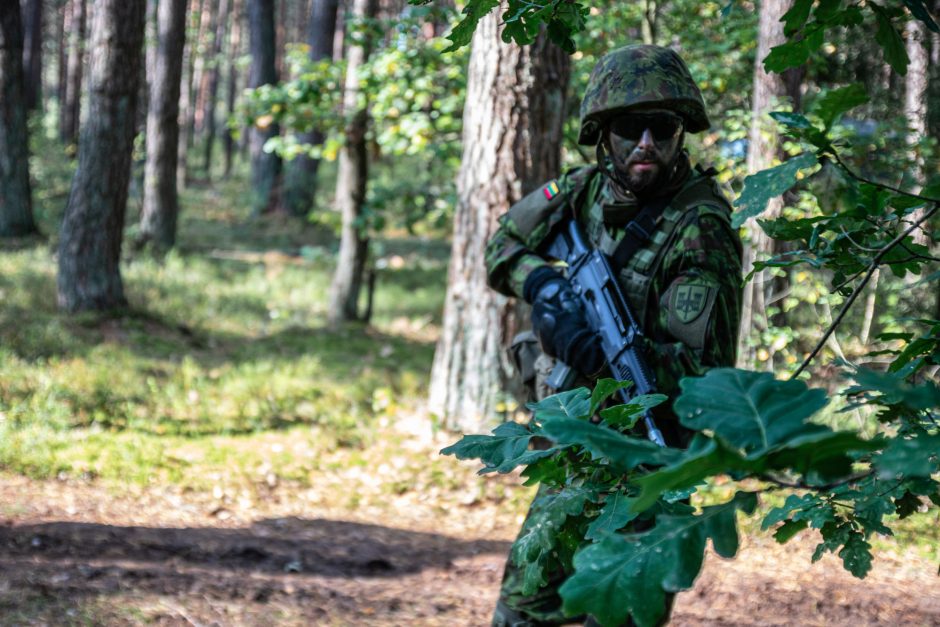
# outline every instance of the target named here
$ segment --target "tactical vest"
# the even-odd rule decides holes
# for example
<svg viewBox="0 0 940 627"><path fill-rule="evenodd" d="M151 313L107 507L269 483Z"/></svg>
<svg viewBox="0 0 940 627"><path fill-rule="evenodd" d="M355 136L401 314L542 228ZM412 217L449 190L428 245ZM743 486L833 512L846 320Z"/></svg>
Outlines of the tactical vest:
<svg viewBox="0 0 940 627"><path fill-rule="evenodd" d="M686 183L675 195L656 220L654 231L645 245L635 252L620 271L620 283L637 318L643 325L647 319L650 286L661 265L667 251L671 248L679 234L680 226L695 215L702 216L706 215L715 216L731 230L731 206L710 174L696 167ZM586 181L583 189L573 191L569 198L593 245L611 256L620 242L610 236L604 223L603 211L604 199L601 190L605 180L603 175L597 172Z"/></svg>

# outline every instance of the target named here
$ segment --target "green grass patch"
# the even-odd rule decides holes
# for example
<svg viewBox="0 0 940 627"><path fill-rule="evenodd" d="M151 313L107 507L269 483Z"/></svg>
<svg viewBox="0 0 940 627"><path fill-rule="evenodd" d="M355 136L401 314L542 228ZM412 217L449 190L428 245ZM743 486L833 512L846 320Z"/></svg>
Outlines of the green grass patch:
<svg viewBox="0 0 940 627"><path fill-rule="evenodd" d="M252 219L245 203L244 178L198 185L184 192L178 248L162 259L125 250L122 272L130 310L113 316L63 316L56 308L54 230L64 208L72 164L62 155L36 160L37 214L49 239L0 247L0 467L36 477L64 475L108 478L145 484L155 481L196 485L196 477L228 472L255 476L257 467L274 465L277 476L305 481L322 450L366 447L380 418L424 397L443 300L448 247L445 242L409 238L378 242L373 322L331 328L326 324L327 298L337 244L332 234L302 220L281 215ZM281 443L304 442L303 453L259 454L254 444L271 434ZM40 150L50 151L54 142L39 135ZM124 242L134 236L133 214ZM132 188L131 215L136 210Z"/></svg>

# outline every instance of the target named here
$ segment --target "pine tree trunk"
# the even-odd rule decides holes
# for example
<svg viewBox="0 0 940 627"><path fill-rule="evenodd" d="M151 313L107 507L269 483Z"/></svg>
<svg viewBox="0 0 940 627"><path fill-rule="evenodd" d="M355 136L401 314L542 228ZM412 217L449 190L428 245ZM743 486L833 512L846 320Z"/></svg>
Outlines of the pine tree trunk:
<svg viewBox="0 0 940 627"><path fill-rule="evenodd" d="M36 233L32 210L28 164L29 158L23 60L24 35L19 3L15 1L0 4L0 174L0 237L16 237Z"/></svg>
<svg viewBox="0 0 940 627"><path fill-rule="evenodd" d="M201 25L201 15L205 0L191 0L186 22L186 41L184 46L183 69L181 79L179 110L179 134L177 156L177 186L179 190L185 189L189 182L188 165L188 151L190 144L190 126L188 122L194 105L194 65L198 51L199 31L197 26L193 34L193 22Z"/></svg>
<svg viewBox="0 0 940 627"><path fill-rule="evenodd" d="M771 48L784 42L783 26L780 20L791 4L789 0L766 0L760 4L758 46L754 69L753 92L751 107L752 112L747 159L747 173L753 173L770 167L778 153L778 137L768 115L778 100L787 95L787 86L781 75L765 73L762 62ZM767 297L773 286L771 274L765 271L754 275L744 289L741 324L739 339L739 363L747 367L754 362L756 354L748 339L751 333L768 328L766 304ZM744 275L750 273L757 258L770 255L774 250L774 242L760 228L755 219L751 219L745 224L748 234L744 254ZM772 199L761 218L773 219L779 215L783 205L782 198ZM768 358L765 363L768 369L773 369L773 360Z"/></svg>
<svg viewBox="0 0 940 627"><path fill-rule="evenodd" d="M83 71L85 63L85 41L86 37L87 9L86 0L71 0L71 13L70 26L68 31L70 40L68 59L66 83L66 94L61 118L60 137L66 144L76 142L78 137L81 109Z"/></svg>
<svg viewBox="0 0 940 627"><path fill-rule="evenodd" d="M194 68L194 84L196 91L195 105L191 111L191 118L190 147L194 147L197 137L205 131L204 119L205 104L208 96L209 82L208 70L211 64L219 5L220 0L207 0L202 16L199 39L199 51Z"/></svg>
<svg viewBox="0 0 940 627"><path fill-rule="evenodd" d="M67 90L68 39L67 34L70 21L70 3L66 1L62 5L57 12L56 17L57 21L56 25L57 57L57 89L56 93L59 115L59 123L60 129L63 123L62 119Z"/></svg>
<svg viewBox="0 0 940 627"><path fill-rule="evenodd" d="M498 405L507 398L506 389L512 369L503 348L517 326L515 309L509 300L486 287L484 248L497 226L497 217L533 188L559 173L565 97L570 69L570 59L542 36L537 44L525 48L501 42L498 12L494 12L480 21L473 38L463 123L463 158L458 180L458 199L441 336L435 354L431 378L430 409L449 429L477 433L492 425L499 412Z"/></svg>
<svg viewBox="0 0 940 627"><path fill-rule="evenodd" d="M203 118L206 142L205 144L204 165L207 180L211 180L212 159L217 131L216 126L216 113L220 76L220 68L222 47L227 30L231 4L231 0L220 0L217 22L208 71L208 85L206 99L203 110Z"/></svg>
<svg viewBox="0 0 940 627"><path fill-rule="evenodd" d="M320 160L304 156L298 156L286 164L284 184L284 203L288 211L293 215L304 216L313 208L316 192L316 179ZM333 39L337 22L338 0L312 0L307 33L307 42L310 47L309 58L313 61L331 58L333 53ZM300 142L316 146L321 145L326 137L319 129L300 135Z"/></svg>
<svg viewBox="0 0 940 627"><path fill-rule="evenodd" d="M78 168L74 175L60 235L58 285L58 305L66 311L109 310L126 306L119 266L135 127L135 117L141 71L146 0L97 0L92 29L89 112L79 145Z"/></svg>
<svg viewBox="0 0 940 627"><path fill-rule="evenodd" d="M227 56L227 76L228 74L226 97L226 119L230 119L235 112L236 95L238 91L238 69L235 61L241 53L241 39L243 15L240 0L233 0L231 32L229 36ZM235 143L232 131L227 126L223 136L224 166L224 178L229 178L231 174L235 149Z"/></svg>
<svg viewBox="0 0 940 627"><path fill-rule="evenodd" d="M30 111L42 107L42 44L43 22L43 0L27 0L23 5L24 36L25 34L23 61L25 76L25 89L26 106Z"/></svg>
<svg viewBox="0 0 940 627"><path fill-rule="evenodd" d="M147 151L144 180L144 198L137 246L151 244L159 251L167 250L175 245L179 207L176 182L179 133L179 102L186 20L187 0L161 0L158 10L156 52L153 59L146 136Z"/></svg>
<svg viewBox="0 0 940 627"><path fill-rule="evenodd" d="M368 156L365 136L368 122L368 107L357 110L360 91L358 73L360 68L368 59L370 52L370 41L350 45L347 54L347 65L343 104L344 112L355 112L345 131L345 142L340 152L337 172L336 203L342 215L342 226L340 246L336 270L332 281L328 314L331 324L360 319L358 305L368 250L368 235L361 221L367 190ZM378 10L378 0L354 0L352 8L352 19L356 21L374 18Z"/></svg>
<svg viewBox="0 0 940 627"><path fill-rule="evenodd" d="M274 0L248 0L249 14L250 44L252 60L248 87L256 88L266 84L276 84L278 80L275 64L276 41L275 36L275 11ZM250 140L251 162L252 207L255 215L274 210L277 206L281 165L281 160L276 154L263 152L263 147L268 139L279 134L279 127L275 124L271 124L265 128L252 127Z"/></svg>

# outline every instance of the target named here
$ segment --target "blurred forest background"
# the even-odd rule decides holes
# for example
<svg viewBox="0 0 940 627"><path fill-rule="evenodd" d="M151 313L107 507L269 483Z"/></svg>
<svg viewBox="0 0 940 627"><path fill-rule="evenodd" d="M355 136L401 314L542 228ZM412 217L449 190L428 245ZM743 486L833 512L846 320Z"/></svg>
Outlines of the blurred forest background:
<svg viewBox="0 0 940 627"><path fill-rule="evenodd" d="M89 530L13 526L68 521L144 527L219 528L313 516L499 538L488 563L466 565L468 577L494 595L500 562L531 491L510 480L474 479L472 466L437 457L441 430L479 432L519 412L503 347L525 315L482 284L482 244L507 206L564 169L594 160L576 145L580 94L598 57L633 41L673 46L685 58L704 95L714 127L686 140L694 162L714 166L732 198L740 194L745 177L801 152L798 143L780 133L770 111L806 112L834 89L856 84L869 98L833 124L833 133L847 140L840 154L856 173L894 187L937 198L940 125L940 34L896 3L885 2L905 64L886 59L868 31L832 28L793 70L769 75L760 63L784 38L781 20L792 2L596 1L570 55L541 36L527 48L501 42L498 14L482 19L472 45L444 52L461 7L379 0L13 0L0 4L0 478L8 566L38 563L30 551L48 543L78 564L77 546L98 541ZM84 570L61 582L41 569L0 586L0 608L17 623L68 615L100 623L165 618L260 622L272 593L285 621L393 624L404 619L474 625L488 614L487 602L456 596L445 603L360 602L364 591L291 601L279 579L225 617L211 601L230 593L213 589L191 601L190 589L119 583L103 592ZM830 268L763 263L789 251L750 218L742 228L752 275L740 344L740 366L789 376L807 358L848 297ZM803 377L835 394L846 386L836 363L883 367L914 320L940 320L936 215L914 234L918 276L898 261L877 271ZM825 164L770 204L764 216L813 219L839 203L833 169ZM268 547L263 557L237 554L233 565L279 576L313 563ZM901 528L897 535L937 559L936 513ZM872 435L879 428L873 413L834 403L824 420ZM359 574L402 567L392 558L366 555ZM204 566L225 566L225 551L207 550L208 558L180 557ZM357 532L380 553L395 543L368 530ZM276 533L299 538L321 529L287 527ZM248 540L226 537L227 546L237 553ZM177 543L208 547L206 538L190 537ZM406 552L421 543L411 538L394 545Z"/></svg>

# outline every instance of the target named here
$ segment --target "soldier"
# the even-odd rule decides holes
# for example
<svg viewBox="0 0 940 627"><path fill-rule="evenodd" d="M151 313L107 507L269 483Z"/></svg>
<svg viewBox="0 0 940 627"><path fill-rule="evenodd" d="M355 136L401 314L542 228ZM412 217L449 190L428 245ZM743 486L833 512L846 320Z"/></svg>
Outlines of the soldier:
<svg viewBox="0 0 940 627"><path fill-rule="evenodd" d="M534 363L517 363L537 399L553 392L543 384L556 357L579 371L584 384L604 375L605 364L598 339L588 327L584 311L569 305L575 297L563 271L539 253L565 219L572 216L580 222L593 245L610 255L625 295L644 331L646 355L661 392L673 397L681 377L702 375L710 367L734 365L741 298L741 243L730 223L731 206L712 178L716 172L692 166L683 144L686 132L698 133L710 127L702 96L683 60L672 49L648 45L631 45L609 53L594 67L581 106L579 144L596 147L597 165L572 170L520 200L500 220L500 227L488 244L486 257L489 286L504 294L522 298L533 306L533 335L518 337L513 350L525 362L537 339L542 351ZM567 577L563 567L534 595L521 594L521 569L508 562L492 625L510 627L566 624L557 589ZM685 446L692 435L679 424L668 403L657 408L656 420L669 446Z"/></svg>

